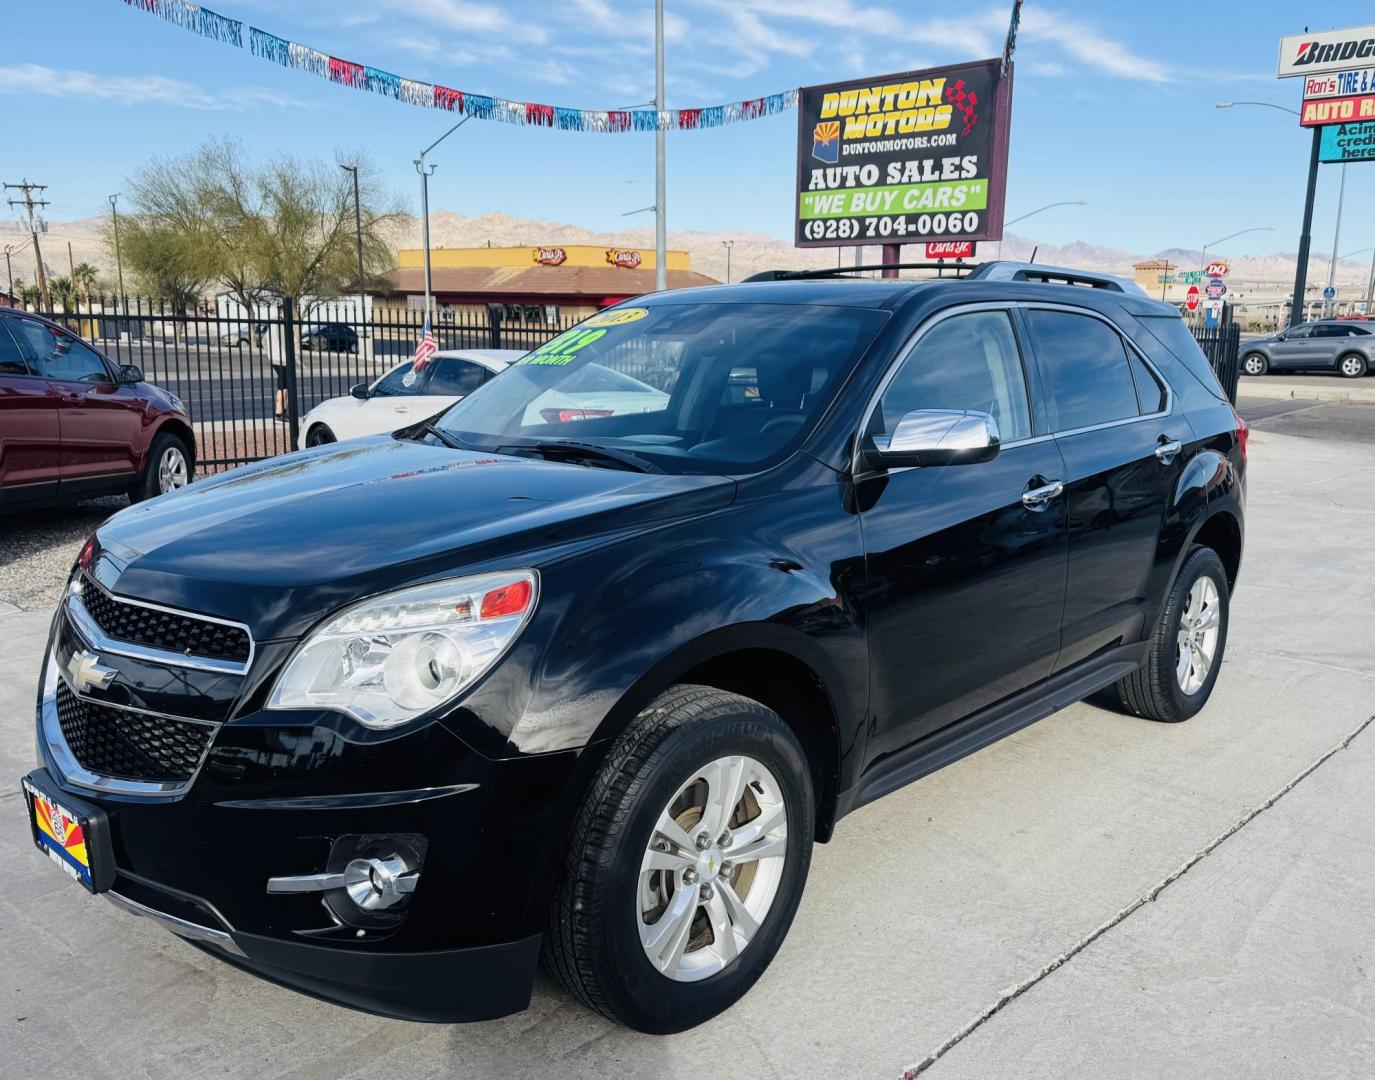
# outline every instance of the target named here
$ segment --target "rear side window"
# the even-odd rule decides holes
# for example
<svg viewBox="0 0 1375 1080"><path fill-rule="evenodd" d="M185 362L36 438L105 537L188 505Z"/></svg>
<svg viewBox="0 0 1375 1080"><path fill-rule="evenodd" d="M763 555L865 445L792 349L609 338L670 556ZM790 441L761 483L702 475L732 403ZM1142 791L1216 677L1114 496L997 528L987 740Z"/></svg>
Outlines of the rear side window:
<svg viewBox="0 0 1375 1080"><path fill-rule="evenodd" d="M1066 431L1133 417L1139 414L1137 393L1124 344L1115 330L1096 318L1069 312L1030 309L1025 312L1035 340L1037 354L1049 383L1049 390L1056 408L1058 430Z"/></svg>
<svg viewBox="0 0 1375 1080"><path fill-rule="evenodd" d="M1181 318L1177 316L1150 316L1136 315L1138 322L1206 388L1216 397L1224 401L1228 400L1219 383L1213 369L1198 343Z"/></svg>
<svg viewBox="0 0 1375 1080"><path fill-rule="evenodd" d="M26 375L30 374L24 357L5 325L6 320L0 320L0 375Z"/></svg>
<svg viewBox="0 0 1375 1080"><path fill-rule="evenodd" d="M1167 395L1164 387L1144 361L1136 353L1129 351L1130 361L1137 394L1139 410L1142 415L1148 415L1163 411L1167 403Z"/></svg>

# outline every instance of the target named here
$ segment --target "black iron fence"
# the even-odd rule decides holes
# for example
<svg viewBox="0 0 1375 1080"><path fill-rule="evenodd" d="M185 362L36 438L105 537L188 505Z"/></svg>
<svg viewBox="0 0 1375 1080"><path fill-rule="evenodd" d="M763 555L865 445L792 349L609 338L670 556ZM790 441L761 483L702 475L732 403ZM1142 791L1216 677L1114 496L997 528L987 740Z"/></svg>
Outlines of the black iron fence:
<svg viewBox="0 0 1375 1080"><path fill-rule="evenodd" d="M299 445L299 420L322 401L347 394L356 383L370 383L413 355L424 326L423 311L375 306L360 318L358 304L325 303L299 313L290 302L260 306L250 315L237 303L182 311L167 303L130 298L83 303L74 312L39 312L90 340L115 363L139 366L147 380L180 397L190 415L198 437L198 470L212 472L291 451ZM431 332L439 349L533 349L572 326L576 320L531 321L507 319L501 306L447 309L431 321Z"/></svg>
<svg viewBox="0 0 1375 1080"><path fill-rule="evenodd" d="M1190 328L1213 369L1224 391L1232 403L1236 405L1239 376L1240 325L1230 320L1230 311L1226 311L1222 321L1212 328L1201 324Z"/></svg>

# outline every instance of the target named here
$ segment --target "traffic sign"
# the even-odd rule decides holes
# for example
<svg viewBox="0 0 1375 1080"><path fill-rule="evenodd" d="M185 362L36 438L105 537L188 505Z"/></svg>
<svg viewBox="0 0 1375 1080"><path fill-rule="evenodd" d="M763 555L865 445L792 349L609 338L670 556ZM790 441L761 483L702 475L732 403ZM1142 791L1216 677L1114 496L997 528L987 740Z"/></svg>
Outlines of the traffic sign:
<svg viewBox="0 0 1375 1080"><path fill-rule="evenodd" d="M1208 283L1206 287L1206 294L1209 299L1214 300L1219 299L1225 295L1227 290L1225 283L1219 278L1213 277Z"/></svg>
<svg viewBox="0 0 1375 1080"><path fill-rule="evenodd" d="M1324 300L1328 300L1329 301L1335 298L1336 294L1336 290L1333 286L1329 285L1324 288L1322 295Z"/></svg>
<svg viewBox="0 0 1375 1080"><path fill-rule="evenodd" d="M1196 285L1189 287L1186 296L1186 303L1187 309L1191 312L1196 311L1200 304L1200 292Z"/></svg>

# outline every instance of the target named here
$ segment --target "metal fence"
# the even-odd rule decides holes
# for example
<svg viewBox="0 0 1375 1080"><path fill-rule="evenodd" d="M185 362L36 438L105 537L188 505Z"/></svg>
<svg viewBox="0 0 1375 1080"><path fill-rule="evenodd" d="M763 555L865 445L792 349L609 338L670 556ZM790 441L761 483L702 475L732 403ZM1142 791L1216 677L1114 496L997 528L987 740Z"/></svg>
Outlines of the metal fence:
<svg viewBox="0 0 1375 1080"><path fill-rule="evenodd" d="M357 305L326 303L300 314L290 302L261 307L251 315L208 310L180 311L165 302L132 299L93 301L72 312L39 312L90 340L114 362L140 367L146 379L182 399L198 436L198 471L213 472L295 450L301 418L323 400L346 395L356 383L370 383L413 354L424 326L423 311L375 308L361 319ZM450 309L430 324L439 350L474 348L533 349L572 326L576 320L538 321L510 320L498 304L484 309Z"/></svg>
<svg viewBox="0 0 1375 1080"><path fill-rule="evenodd" d="M1224 391L1232 403L1236 405L1239 379L1240 324L1231 321L1229 311L1219 324L1211 328L1204 325L1197 325L1190 328L1213 369Z"/></svg>

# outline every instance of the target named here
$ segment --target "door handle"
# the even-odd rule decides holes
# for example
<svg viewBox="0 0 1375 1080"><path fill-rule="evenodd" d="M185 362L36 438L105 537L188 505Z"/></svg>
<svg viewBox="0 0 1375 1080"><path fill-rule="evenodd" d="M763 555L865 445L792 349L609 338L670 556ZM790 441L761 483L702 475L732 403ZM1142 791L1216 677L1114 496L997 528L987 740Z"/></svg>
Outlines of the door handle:
<svg viewBox="0 0 1375 1080"><path fill-rule="evenodd" d="M1169 465L1183 448L1181 442L1177 440L1171 440L1162 435L1161 440L1154 453L1156 457L1162 464Z"/></svg>
<svg viewBox="0 0 1375 1080"><path fill-rule="evenodd" d="M1046 509L1050 502L1061 495L1065 489L1062 481L1057 480L1032 488L1028 488L1021 496L1022 503L1028 510L1039 511Z"/></svg>
<svg viewBox="0 0 1375 1080"><path fill-rule="evenodd" d="M410 410L408 406L402 405L396 405L394 411L397 413L408 413Z"/></svg>

